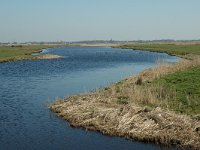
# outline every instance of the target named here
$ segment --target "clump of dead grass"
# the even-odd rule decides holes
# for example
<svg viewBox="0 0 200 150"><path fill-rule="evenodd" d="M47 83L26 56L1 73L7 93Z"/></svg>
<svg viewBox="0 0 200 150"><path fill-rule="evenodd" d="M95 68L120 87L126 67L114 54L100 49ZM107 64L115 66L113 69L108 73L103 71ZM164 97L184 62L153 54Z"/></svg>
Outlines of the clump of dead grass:
<svg viewBox="0 0 200 150"><path fill-rule="evenodd" d="M138 106L130 105L126 105L106 104L93 100L91 101L92 97L83 94L82 98L85 97L89 101L81 101L81 99L79 104L76 103L77 97L72 97L68 98L62 103L58 103L51 106L51 110L57 113L61 117L70 122L73 127L83 127L89 130L99 131L105 134L116 136L122 136L128 138L146 142L153 142L158 144L171 145L176 145L178 146L196 149L200 148L200 135L199 130L200 122L187 116L182 115L178 115L172 112L168 111L164 111L158 107L154 109L150 109Z"/></svg>

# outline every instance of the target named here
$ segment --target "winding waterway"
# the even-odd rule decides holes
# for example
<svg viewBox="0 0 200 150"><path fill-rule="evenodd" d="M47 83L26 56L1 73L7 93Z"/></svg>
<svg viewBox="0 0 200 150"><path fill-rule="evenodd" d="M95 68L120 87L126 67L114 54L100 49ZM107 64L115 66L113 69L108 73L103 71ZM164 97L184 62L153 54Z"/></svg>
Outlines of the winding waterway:
<svg viewBox="0 0 200 150"><path fill-rule="evenodd" d="M177 58L163 53L156 53L144 51L135 51L124 49L116 49L108 47L63 47L59 48L47 49L41 53L54 54L64 56L64 59L46 60L41 60L21 61L4 63L0 64L0 150L54 150L94 150L120 150L124 149L129 150L148 150L171 149L154 145L142 143L124 139L124 138L106 136L96 132L91 132L80 129L71 128L68 123L59 118L48 109L48 105L57 98L62 98L69 95L86 92L109 85L133 74L137 74L147 68L155 66L157 61L177 62Z"/></svg>

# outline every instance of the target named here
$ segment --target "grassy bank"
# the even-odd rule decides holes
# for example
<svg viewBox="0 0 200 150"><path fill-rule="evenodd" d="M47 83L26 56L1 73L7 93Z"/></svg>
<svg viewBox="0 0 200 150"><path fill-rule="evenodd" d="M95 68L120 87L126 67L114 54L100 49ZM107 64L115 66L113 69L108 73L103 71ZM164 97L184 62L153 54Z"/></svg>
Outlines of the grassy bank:
<svg viewBox="0 0 200 150"><path fill-rule="evenodd" d="M124 45L119 47L124 48L129 48L134 50L136 49L153 51L160 52L164 52L172 55L176 55L187 58L189 58L192 60L183 62L178 64L183 69L174 69L177 70L173 73L168 73L163 77L154 79L154 81L150 83L144 82L141 87L145 89L147 88L152 89L158 93L162 93L153 99L158 99L156 103L151 104L155 106L160 106L163 108L167 108L174 111L190 115L200 114L200 66L198 62L199 57L200 53L200 45L192 44L186 44L188 45L180 44L138 44L136 45ZM170 68L173 69L175 68Z"/></svg>
<svg viewBox="0 0 200 150"><path fill-rule="evenodd" d="M140 44L126 45L122 45L117 47L130 49L137 50L146 50L156 52L162 52L167 53L171 55L185 56L192 55L200 55L200 44L155 44L151 43L153 44Z"/></svg>
<svg viewBox="0 0 200 150"><path fill-rule="evenodd" d="M160 64L158 67L146 70L137 76L130 77L106 88L101 90L83 95L79 95L68 97L63 100L58 100L50 107L52 111L56 113L61 117L68 121L75 127L83 127L90 130L100 131L105 134L120 136L146 142L152 142L167 145L174 145L186 148L196 149L200 149L200 86L199 82L200 76L200 49L199 45L154 44L141 44L137 45L130 45L120 46L123 48L128 48L145 50L167 52L168 54L179 55L187 58L190 57L190 60L182 60L176 64Z"/></svg>
<svg viewBox="0 0 200 150"><path fill-rule="evenodd" d="M49 48L57 47L59 45L22 45L24 46L20 45L16 45L14 46L0 46L0 63L3 62L13 61L22 60L37 59L37 56L35 56L31 55L31 54L40 52L42 49Z"/></svg>

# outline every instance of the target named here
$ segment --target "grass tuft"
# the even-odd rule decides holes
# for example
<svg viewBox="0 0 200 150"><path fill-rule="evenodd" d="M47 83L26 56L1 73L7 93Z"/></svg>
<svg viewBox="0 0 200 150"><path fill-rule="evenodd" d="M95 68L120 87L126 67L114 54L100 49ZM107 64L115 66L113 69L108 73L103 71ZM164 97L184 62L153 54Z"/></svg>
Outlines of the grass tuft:
<svg viewBox="0 0 200 150"><path fill-rule="evenodd" d="M117 99L117 103L120 104L121 104L125 105L129 103L129 101L128 97L124 96L119 96Z"/></svg>

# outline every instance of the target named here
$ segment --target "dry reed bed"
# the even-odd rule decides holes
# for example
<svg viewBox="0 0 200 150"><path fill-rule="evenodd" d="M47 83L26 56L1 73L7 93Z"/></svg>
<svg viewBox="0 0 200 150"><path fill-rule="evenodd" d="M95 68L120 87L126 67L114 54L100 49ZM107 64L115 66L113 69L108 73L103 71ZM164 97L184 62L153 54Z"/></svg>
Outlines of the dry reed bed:
<svg viewBox="0 0 200 150"><path fill-rule="evenodd" d="M65 58L62 56L49 54L46 54L44 55L40 55L36 56L36 59L54 59Z"/></svg>
<svg viewBox="0 0 200 150"><path fill-rule="evenodd" d="M140 88L140 82L150 81L160 76L200 65L200 58L195 58L192 60L183 60L176 64L172 65L167 64L151 69L145 71L136 77L129 77L119 84L113 85L105 89L83 95L72 96L68 97L63 100L58 100L51 105L50 109L64 119L70 122L72 126L85 128L89 130L99 131L104 134L124 137L141 141L167 145L175 145L181 147L195 149L200 149L200 120L192 118L189 116L177 114L171 111L161 109L160 107L154 108L145 107L143 104L155 103L156 101L157 93L147 89ZM128 102L124 101L121 103L118 102L120 96L124 98L128 97Z"/></svg>

